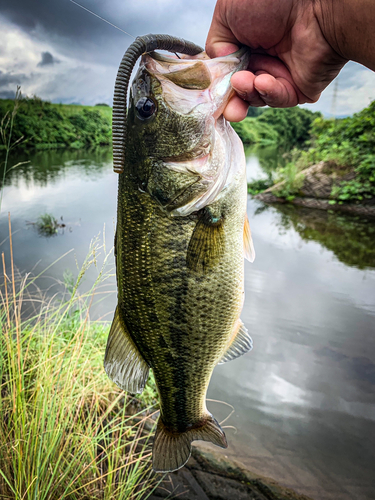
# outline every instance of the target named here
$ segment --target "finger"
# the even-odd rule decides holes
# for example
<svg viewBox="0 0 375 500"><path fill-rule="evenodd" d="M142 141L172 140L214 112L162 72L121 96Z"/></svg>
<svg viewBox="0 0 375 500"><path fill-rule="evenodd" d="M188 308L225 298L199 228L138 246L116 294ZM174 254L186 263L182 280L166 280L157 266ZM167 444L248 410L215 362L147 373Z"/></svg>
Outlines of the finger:
<svg viewBox="0 0 375 500"><path fill-rule="evenodd" d="M295 104L286 104L288 101L290 98L290 103L294 100L294 93L297 97L297 104L316 102L317 97L309 98L302 92L296 84L287 66L279 59L275 57L265 55L253 54L250 59L248 69L258 75L265 73L274 78L274 80L268 79L257 79L257 88L267 94L267 91L271 91L272 95L276 95L276 103L280 98L285 104L283 107L290 106L294 106ZM283 84L288 95L286 95L280 84ZM275 84L275 80L279 81L279 84Z"/></svg>
<svg viewBox="0 0 375 500"><path fill-rule="evenodd" d="M248 102L248 105L259 107L265 105L265 103L257 90L254 86L255 76L252 72L248 71L239 71L232 76L231 81L232 86L240 98Z"/></svg>
<svg viewBox="0 0 375 500"><path fill-rule="evenodd" d="M278 107L282 108L295 106L300 103L295 89L289 81L281 77L276 78L271 75L263 73L254 77L254 87L266 104L272 107Z"/></svg>
<svg viewBox="0 0 375 500"><path fill-rule="evenodd" d="M238 122L243 120L247 115L249 104L236 95L234 95L229 102L225 109L223 114L226 119L231 122Z"/></svg>

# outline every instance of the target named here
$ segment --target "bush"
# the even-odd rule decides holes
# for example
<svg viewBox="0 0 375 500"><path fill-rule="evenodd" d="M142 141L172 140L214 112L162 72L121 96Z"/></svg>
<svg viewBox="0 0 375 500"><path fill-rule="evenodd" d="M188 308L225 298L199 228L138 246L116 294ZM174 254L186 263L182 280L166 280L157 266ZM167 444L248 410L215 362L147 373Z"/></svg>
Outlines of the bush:
<svg viewBox="0 0 375 500"><path fill-rule="evenodd" d="M305 155L304 161L309 165L322 161L333 161L337 166L337 174L345 173L353 169L357 175L355 179L344 182L333 188L332 195L342 202L355 201L357 202L375 197L375 100L368 107L348 118L337 120L326 120L319 118L313 122L311 132L311 147Z"/></svg>
<svg viewBox="0 0 375 500"><path fill-rule="evenodd" d="M243 121L236 123L232 123L232 126L239 136L244 144L276 145L279 139L278 134L272 126L268 124L260 122L257 118L246 117Z"/></svg>
<svg viewBox="0 0 375 500"><path fill-rule="evenodd" d="M295 147L300 147L304 146L305 142L310 139L310 129L315 119L321 117L320 113L314 113L309 110L298 107L293 108L281 109L271 108L267 109L259 116L258 121L263 124L271 126L278 133L278 145L282 147L285 151L288 151Z"/></svg>
<svg viewBox="0 0 375 500"><path fill-rule="evenodd" d="M36 97L20 99L11 137L15 141L23 136L25 140L21 143L23 147L42 149L65 147L71 147L76 148L90 146L109 144L111 140L111 124L106 112L102 113L97 109L81 106L68 106L51 104ZM0 100L0 119L13 109L15 101L9 100Z"/></svg>
<svg viewBox="0 0 375 500"><path fill-rule="evenodd" d="M276 145L284 151L288 151L295 147L303 147L310 136L310 131L313 121L317 118L321 117L321 113L314 113L308 110L297 107L286 109L278 109L270 108L266 109L261 112L257 112L258 108L249 108L251 111L247 118L238 123L232 123L233 127L245 144Z"/></svg>

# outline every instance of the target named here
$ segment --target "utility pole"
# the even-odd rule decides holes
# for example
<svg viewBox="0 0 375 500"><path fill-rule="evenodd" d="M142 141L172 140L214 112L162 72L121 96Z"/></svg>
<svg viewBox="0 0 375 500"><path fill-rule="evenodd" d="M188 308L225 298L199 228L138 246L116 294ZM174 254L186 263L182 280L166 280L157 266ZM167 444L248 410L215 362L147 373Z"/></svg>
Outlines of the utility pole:
<svg viewBox="0 0 375 500"><path fill-rule="evenodd" d="M335 119L337 101L338 91L338 78L337 76L334 82L333 94L331 106L331 113Z"/></svg>

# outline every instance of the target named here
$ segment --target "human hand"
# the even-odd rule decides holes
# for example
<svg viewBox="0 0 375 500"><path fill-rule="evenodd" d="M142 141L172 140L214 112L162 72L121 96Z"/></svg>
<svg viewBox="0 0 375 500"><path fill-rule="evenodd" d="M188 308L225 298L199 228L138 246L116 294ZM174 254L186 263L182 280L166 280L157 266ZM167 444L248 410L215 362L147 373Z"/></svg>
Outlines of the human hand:
<svg viewBox="0 0 375 500"><path fill-rule="evenodd" d="M227 105L224 115L229 121L240 121L246 117L248 106L292 107L298 104L317 102L321 93L338 74L348 60L334 50L328 42L322 27L329 25L329 13L321 11L321 2L315 0L218 0L216 6L206 44L206 52L211 57L223 56L234 52L242 44L251 47L251 53L248 71L239 71L233 75L231 82L236 94Z"/></svg>

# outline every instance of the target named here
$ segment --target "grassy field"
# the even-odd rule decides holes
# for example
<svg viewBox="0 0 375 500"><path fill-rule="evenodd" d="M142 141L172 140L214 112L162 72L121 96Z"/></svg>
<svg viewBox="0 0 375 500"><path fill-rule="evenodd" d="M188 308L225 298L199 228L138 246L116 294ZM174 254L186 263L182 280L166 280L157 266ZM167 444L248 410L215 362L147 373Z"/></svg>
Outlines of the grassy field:
<svg viewBox="0 0 375 500"><path fill-rule="evenodd" d="M140 400L131 399L109 380L103 369L103 359L109 325L90 321L89 310L94 296L100 295L100 285L109 275L104 266L98 270L98 278L91 292L80 297L78 293L79 285L87 269L95 264L101 249L97 241L92 243L90 253L83 264L76 284L67 282L64 299L46 301L40 294L28 293L34 285L33 279L16 276L12 260L12 244L10 240L10 264L7 269L2 253L3 277L4 281L0 289L0 321L2 334L0 340L0 499L15 500L79 500L88 499L135 500L147 498L155 483L151 470L150 430L154 426L155 402L155 387L151 379ZM24 306L33 304L34 312L25 319L23 313ZM104 263L109 259L105 254Z"/></svg>

